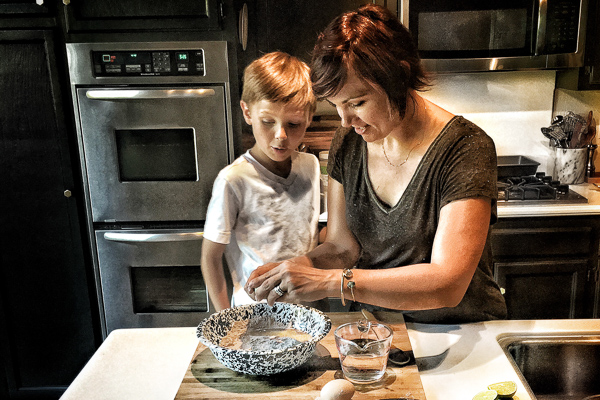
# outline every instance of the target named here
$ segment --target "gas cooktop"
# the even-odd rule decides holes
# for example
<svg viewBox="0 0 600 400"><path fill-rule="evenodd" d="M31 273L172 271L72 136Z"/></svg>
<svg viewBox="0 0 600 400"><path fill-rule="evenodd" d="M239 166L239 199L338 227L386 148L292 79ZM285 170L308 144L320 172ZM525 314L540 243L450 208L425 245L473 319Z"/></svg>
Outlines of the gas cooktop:
<svg viewBox="0 0 600 400"><path fill-rule="evenodd" d="M551 205L558 204L579 204L588 202L587 198L569 189L569 185L563 184L559 181L553 180L552 176L547 176L542 172L534 175L511 177L501 179L497 182L498 194L498 205L536 205L547 204Z"/></svg>

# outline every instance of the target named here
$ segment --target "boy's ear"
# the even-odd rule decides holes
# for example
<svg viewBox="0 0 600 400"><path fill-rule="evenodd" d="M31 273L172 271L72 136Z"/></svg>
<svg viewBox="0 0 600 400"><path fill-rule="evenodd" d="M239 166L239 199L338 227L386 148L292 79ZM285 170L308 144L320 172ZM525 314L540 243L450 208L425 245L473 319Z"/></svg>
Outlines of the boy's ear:
<svg viewBox="0 0 600 400"><path fill-rule="evenodd" d="M248 125L252 125L251 117L249 107L247 103L242 100L240 100L240 106L243 112L243 115L245 120Z"/></svg>
<svg viewBox="0 0 600 400"><path fill-rule="evenodd" d="M311 113L309 112L307 124L307 129L310 126L313 120L314 113Z"/></svg>

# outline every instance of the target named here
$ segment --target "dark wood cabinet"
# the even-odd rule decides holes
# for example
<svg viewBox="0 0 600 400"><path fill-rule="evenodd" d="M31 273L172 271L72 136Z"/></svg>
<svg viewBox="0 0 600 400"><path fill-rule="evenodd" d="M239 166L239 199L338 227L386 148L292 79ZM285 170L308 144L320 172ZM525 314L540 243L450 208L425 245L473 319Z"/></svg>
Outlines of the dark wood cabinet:
<svg viewBox="0 0 600 400"><path fill-rule="evenodd" d="M279 50L294 55L307 62L309 61L311 53L318 35L333 18L346 11L355 9L368 1L360 0L326 1L312 0L294 1L290 0L257 0L256 2L248 3L250 19L249 30L249 38L256 40L259 53Z"/></svg>
<svg viewBox="0 0 600 400"><path fill-rule="evenodd" d="M494 259L494 276L503 291L507 303L509 319L593 318L598 316L598 281L597 276L600 227L600 216L575 216L571 217L503 218L492 229L492 244Z"/></svg>
<svg viewBox="0 0 600 400"><path fill-rule="evenodd" d="M0 394L2 398L58 398L93 354L100 340L97 324L97 306L93 296L90 258L81 220L82 193L77 182L70 138L75 138L64 104L68 104L65 66L54 54L64 54L54 30L32 30L0 30L0 75L3 79L0 101L0 191L0 232L2 250L0 256L0 373Z"/></svg>
<svg viewBox="0 0 600 400"><path fill-rule="evenodd" d="M496 280L503 290L509 312L508 319L545 319L568 318L586 318L584 307L584 296L588 266L587 260L559 261L537 261L498 263L494 264Z"/></svg>
<svg viewBox="0 0 600 400"><path fill-rule="evenodd" d="M50 9L48 6L48 0L44 1L36 2L36 0L0 0L0 16L11 16L15 17L27 15L46 15L50 13ZM50 0L51 3L57 0Z"/></svg>
<svg viewBox="0 0 600 400"><path fill-rule="evenodd" d="M87 0L75 0L63 6L67 32L71 33L80 32L179 31L203 31L220 30L223 16L223 0L173 0L169 1L159 0L107 0L103 1Z"/></svg>

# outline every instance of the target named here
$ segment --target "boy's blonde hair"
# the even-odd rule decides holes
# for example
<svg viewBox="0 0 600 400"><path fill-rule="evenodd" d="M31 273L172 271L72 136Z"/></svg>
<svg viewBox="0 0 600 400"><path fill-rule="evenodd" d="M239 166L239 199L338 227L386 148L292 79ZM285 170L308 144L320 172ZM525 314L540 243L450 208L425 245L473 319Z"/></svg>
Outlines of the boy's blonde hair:
<svg viewBox="0 0 600 400"><path fill-rule="evenodd" d="M244 69L243 88L241 100L250 105L262 100L277 102L289 103L309 111L311 115L316 111L316 98L313 92L310 77L310 70L307 64L295 57L283 52L271 52L255 60Z"/></svg>

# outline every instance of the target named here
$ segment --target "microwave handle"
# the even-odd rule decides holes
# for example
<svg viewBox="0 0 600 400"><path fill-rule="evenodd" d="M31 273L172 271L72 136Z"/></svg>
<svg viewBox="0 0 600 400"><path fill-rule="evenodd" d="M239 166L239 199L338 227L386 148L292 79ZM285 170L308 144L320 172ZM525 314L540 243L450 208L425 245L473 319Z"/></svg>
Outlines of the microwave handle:
<svg viewBox="0 0 600 400"><path fill-rule="evenodd" d="M154 242L164 242L187 241L201 240L203 236L203 232L175 233L162 233L158 234L152 233L142 233L120 232L104 232L104 239L117 242L141 242L145 243Z"/></svg>
<svg viewBox="0 0 600 400"><path fill-rule="evenodd" d="M215 90L207 88L200 88L196 89L147 89L143 90L131 89L107 90L88 90L86 93L86 97L90 99L101 100L137 99L157 99L180 98L198 98L207 97L215 95Z"/></svg>
<svg viewBox="0 0 600 400"><path fill-rule="evenodd" d="M534 53L536 56L542 54L544 50L546 39L547 10L547 0L538 0L538 20Z"/></svg>

